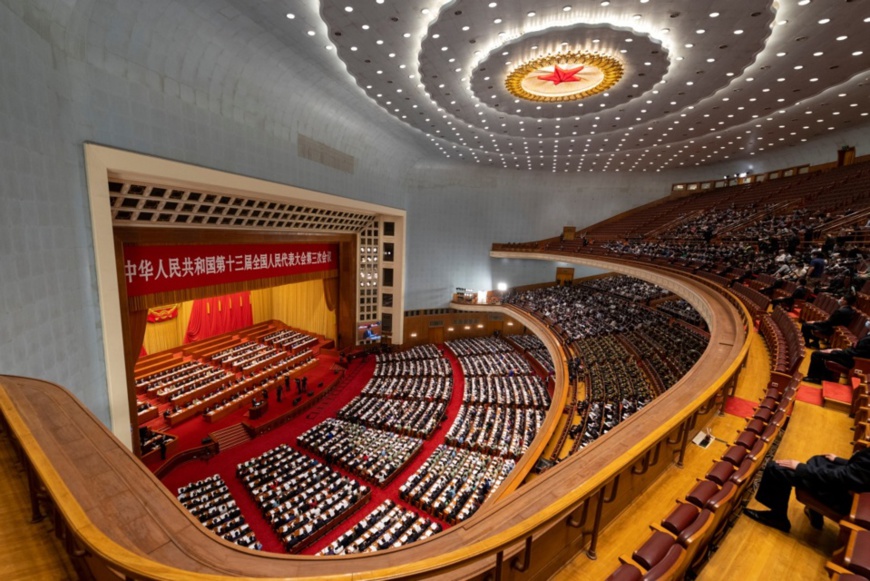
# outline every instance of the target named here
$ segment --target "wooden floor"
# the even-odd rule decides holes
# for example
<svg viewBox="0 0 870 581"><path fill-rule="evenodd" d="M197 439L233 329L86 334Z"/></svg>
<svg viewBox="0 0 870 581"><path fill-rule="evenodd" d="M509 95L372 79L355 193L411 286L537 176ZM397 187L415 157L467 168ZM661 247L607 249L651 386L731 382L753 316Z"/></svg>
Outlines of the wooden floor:
<svg viewBox="0 0 870 581"><path fill-rule="evenodd" d="M789 535L768 528L742 516L701 572L699 579L703 581L737 580L746 581L759 579L799 581L827 579L823 566L836 546L837 526L827 520L823 531L813 531L802 511L802 506L792 501L789 513L793 528ZM707 450L690 444L682 470L672 465L641 499L632 504L601 533L597 560L591 561L584 555L578 555L553 576L553 580L603 579L619 565L619 555L628 557L650 534L649 525L662 519L678 499L683 496L728 447L724 441L731 442L745 423L743 419L729 415L715 416L708 425L716 439ZM776 456L804 460L814 454L833 453L848 457L851 453L851 420L843 413L798 401ZM737 387L736 396L753 401L759 399L769 378L767 349L759 335L754 334L747 366ZM750 507L761 506L752 499Z"/></svg>
<svg viewBox="0 0 870 581"><path fill-rule="evenodd" d="M30 506L26 476L16 457L6 432L0 432L0 548L0 578L4 581L33 580L46 581L79 579L61 546L51 531L51 526L47 520L37 524L30 524Z"/></svg>

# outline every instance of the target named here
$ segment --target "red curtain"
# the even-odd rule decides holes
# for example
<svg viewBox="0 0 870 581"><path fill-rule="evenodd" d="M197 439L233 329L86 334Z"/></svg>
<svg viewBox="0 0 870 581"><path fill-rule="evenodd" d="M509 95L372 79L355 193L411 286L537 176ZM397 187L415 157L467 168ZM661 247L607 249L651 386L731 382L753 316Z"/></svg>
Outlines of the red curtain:
<svg viewBox="0 0 870 581"><path fill-rule="evenodd" d="M253 316L249 290L224 296L197 300L194 301L188 326L184 340L184 344L206 339L253 325Z"/></svg>

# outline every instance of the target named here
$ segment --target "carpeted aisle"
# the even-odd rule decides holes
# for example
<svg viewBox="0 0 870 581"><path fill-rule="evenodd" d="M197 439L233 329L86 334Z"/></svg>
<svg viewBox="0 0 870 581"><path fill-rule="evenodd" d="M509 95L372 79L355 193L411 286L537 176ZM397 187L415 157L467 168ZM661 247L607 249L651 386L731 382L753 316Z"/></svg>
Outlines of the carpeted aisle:
<svg viewBox="0 0 870 581"><path fill-rule="evenodd" d="M753 402L739 397L728 397L723 407L723 411L728 414L743 418L748 418L753 415L758 404L757 402Z"/></svg>

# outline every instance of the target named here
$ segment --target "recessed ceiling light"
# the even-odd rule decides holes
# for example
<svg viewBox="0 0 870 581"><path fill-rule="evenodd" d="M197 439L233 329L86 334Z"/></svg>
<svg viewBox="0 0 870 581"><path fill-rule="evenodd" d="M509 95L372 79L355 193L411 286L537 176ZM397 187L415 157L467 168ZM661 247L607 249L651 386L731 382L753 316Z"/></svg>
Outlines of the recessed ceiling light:
<svg viewBox="0 0 870 581"><path fill-rule="evenodd" d="M863 53L863 51L856 51L852 53L852 56L861 56Z"/></svg>
<svg viewBox="0 0 870 581"><path fill-rule="evenodd" d="M316 33L315 31L311 30L310 30L306 33L310 36L314 36Z"/></svg>
<svg viewBox="0 0 870 581"><path fill-rule="evenodd" d="M842 41L847 39L849 37L845 35L843 35L836 38L837 41Z"/></svg>
<svg viewBox="0 0 870 581"><path fill-rule="evenodd" d="M532 11L531 11L527 13L527 17L534 17L536 14L536 12Z"/></svg>
<svg viewBox="0 0 870 581"><path fill-rule="evenodd" d="M292 19L290 20L295 19L295 14L291 13L287 13L285 18Z"/></svg>
<svg viewBox="0 0 870 581"><path fill-rule="evenodd" d="M712 18L715 18L719 16L721 14L718 12L713 12L708 15Z"/></svg>
<svg viewBox="0 0 870 581"><path fill-rule="evenodd" d="M775 55L778 57L783 57L787 55L787 53L785 52L780 52Z"/></svg>
<svg viewBox="0 0 870 581"><path fill-rule="evenodd" d="M496 24L500 24L502 21L502 19L501 18L497 18L492 21Z"/></svg>
<svg viewBox="0 0 870 581"><path fill-rule="evenodd" d="M430 13L430 10L427 8L423 8L421 11L422 14L426 15Z"/></svg>
<svg viewBox="0 0 870 581"><path fill-rule="evenodd" d="M698 34L704 34L706 31L703 29L697 29L696 32Z"/></svg>
<svg viewBox="0 0 870 581"><path fill-rule="evenodd" d="M561 9L566 12L572 10L572 6L568 5L565 6Z"/></svg>
<svg viewBox="0 0 870 581"><path fill-rule="evenodd" d="M487 5L491 8L493 8L497 6L497 2L491 2Z"/></svg>
<svg viewBox="0 0 870 581"><path fill-rule="evenodd" d="M743 34L744 31L742 29L738 29L734 31L735 36L736 35L740 35Z"/></svg>
<svg viewBox="0 0 870 581"><path fill-rule="evenodd" d="M364 30L369 30L370 28L370 26L366 24L365 24L360 27Z"/></svg>
<svg viewBox="0 0 870 581"><path fill-rule="evenodd" d="M830 22L830 19L828 18L823 18L818 21L818 24L826 24Z"/></svg>
<svg viewBox="0 0 870 581"><path fill-rule="evenodd" d="M811 0L799 0L798 5L803 6L808 4L811 3Z"/></svg>
<svg viewBox="0 0 870 581"><path fill-rule="evenodd" d="M345 11L349 13L354 11L352 6L346 6L345 9Z"/></svg>

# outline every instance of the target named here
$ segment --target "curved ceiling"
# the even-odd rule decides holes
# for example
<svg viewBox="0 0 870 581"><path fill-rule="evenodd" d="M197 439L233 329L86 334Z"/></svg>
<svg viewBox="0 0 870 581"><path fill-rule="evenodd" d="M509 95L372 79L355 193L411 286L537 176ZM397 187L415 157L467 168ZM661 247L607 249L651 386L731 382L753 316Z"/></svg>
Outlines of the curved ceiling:
<svg viewBox="0 0 870 581"><path fill-rule="evenodd" d="M432 148L446 157L508 168L559 171L656 171L743 159L869 121L870 79L865 34L870 33L870 10L865 0L730 0L724 3L694 0L542 0L532 3L509 0L351 0L293 1L233 0L253 20L269 21L269 30L314 63L337 57L344 65L346 83L353 83L386 113L428 136ZM515 97L505 86L511 72L536 58L569 54L606 55L622 64L622 77L609 89L576 101L542 102Z"/></svg>

